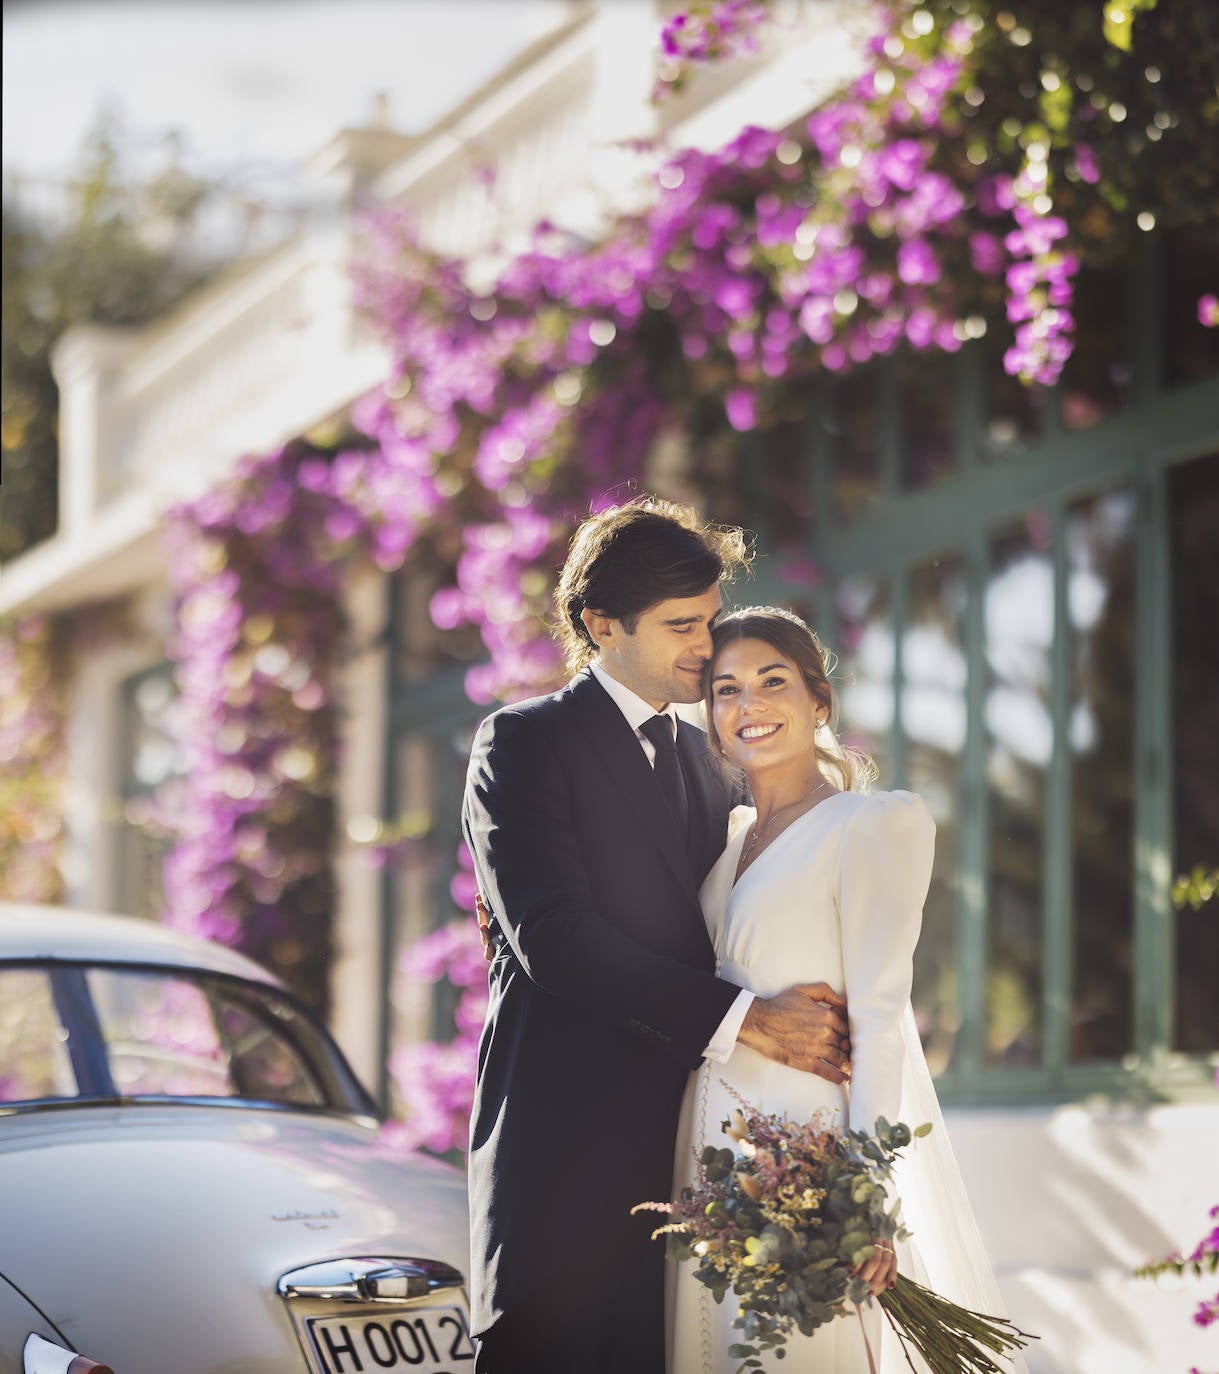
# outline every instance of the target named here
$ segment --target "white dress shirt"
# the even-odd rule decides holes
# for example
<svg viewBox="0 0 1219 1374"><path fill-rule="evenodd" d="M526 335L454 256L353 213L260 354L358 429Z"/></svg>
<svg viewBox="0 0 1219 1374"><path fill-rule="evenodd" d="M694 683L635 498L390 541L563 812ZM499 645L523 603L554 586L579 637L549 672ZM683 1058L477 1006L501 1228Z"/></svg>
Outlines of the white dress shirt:
<svg viewBox="0 0 1219 1374"><path fill-rule="evenodd" d="M591 665L592 674L618 707L633 731L650 764L655 767L655 747L641 732L640 727L658 714L667 716L671 720L675 741L677 737L677 714L671 702L659 711L609 674L597 662ZM727 1063L737 1042L741 1027L755 994L747 989L742 989L716 1030L710 1042L703 1052L704 1058L720 1063Z"/></svg>

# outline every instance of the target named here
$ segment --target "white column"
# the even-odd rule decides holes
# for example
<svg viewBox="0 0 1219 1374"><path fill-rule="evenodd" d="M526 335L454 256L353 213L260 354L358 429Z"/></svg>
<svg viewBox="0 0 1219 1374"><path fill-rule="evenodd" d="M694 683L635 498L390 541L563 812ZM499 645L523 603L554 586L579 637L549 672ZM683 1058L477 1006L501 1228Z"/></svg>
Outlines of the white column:
<svg viewBox="0 0 1219 1374"><path fill-rule="evenodd" d="M384 752L389 745L388 703L386 699L386 649L380 638L389 612L389 579L379 573L365 572L353 579L345 593L352 653L339 678L339 694L343 734L336 790L336 900L333 961L331 972L331 1030L366 1086L376 1086L378 1071L378 991L380 984L380 873L348 838L352 830L359 834L361 822L381 817Z"/></svg>
<svg viewBox="0 0 1219 1374"><path fill-rule="evenodd" d="M118 475L107 471L107 461L111 457L107 421L108 402L115 375L134 346L135 332L94 325L74 327L63 336L52 351L52 367L60 392L60 471L59 526L61 535L78 533L86 528Z"/></svg>

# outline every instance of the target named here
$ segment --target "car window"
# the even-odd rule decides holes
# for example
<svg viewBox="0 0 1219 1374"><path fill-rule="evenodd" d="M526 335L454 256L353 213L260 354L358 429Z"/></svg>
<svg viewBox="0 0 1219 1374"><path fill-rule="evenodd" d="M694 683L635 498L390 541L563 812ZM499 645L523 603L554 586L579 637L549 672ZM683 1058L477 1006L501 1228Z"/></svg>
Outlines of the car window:
<svg viewBox="0 0 1219 1374"><path fill-rule="evenodd" d="M236 1092L228 1061L206 992L193 982L159 973L92 968L86 976L107 1051L113 1078L120 1096L235 1096Z"/></svg>
<svg viewBox="0 0 1219 1374"><path fill-rule="evenodd" d="M199 970L64 961L0 965L0 1113L60 1101L200 1100L270 1104L375 1116L375 1107L312 1015L283 991L267 984Z"/></svg>
<svg viewBox="0 0 1219 1374"><path fill-rule="evenodd" d="M77 1085L67 1048L68 1035L56 1010L49 976L44 969L18 967L0 969L0 1102L75 1097Z"/></svg>
<svg viewBox="0 0 1219 1374"><path fill-rule="evenodd" d="M320 1106L325 1100L310 1068L291 1038L297 1012L268 990L238 991L153 971L91 969L88 981L117 1089L123 1097L158 1096L236 1098Z"/></svg>
<svg viewBox="0 0 1219 1374"><path fill-rule="evenodd" d="M218 992L216 999L218 1016L230 1049L232 1068L242 1096L303 1105L322 1105L324 1096L306 1062L295 1046L286 1038L299 1018L293 1008L269 995L262 995L257 1002ZM273 1007L276 1014L275 1022L268 1020L267 1011Z"/></svg>

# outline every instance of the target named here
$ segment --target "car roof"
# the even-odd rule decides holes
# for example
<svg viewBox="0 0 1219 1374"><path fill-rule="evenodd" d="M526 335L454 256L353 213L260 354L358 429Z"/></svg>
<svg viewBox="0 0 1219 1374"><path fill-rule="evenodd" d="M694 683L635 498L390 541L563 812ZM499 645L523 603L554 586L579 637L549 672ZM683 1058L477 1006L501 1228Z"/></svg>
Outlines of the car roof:
<svg viewBox="0 0 1219 1374"><path fill-rule="evenodd" d="M277 987L283 986L271 973L236 950L176 931L152 920L89 912L71 908L0 902L0 960L55 960L100 963L153 965L169 968L191 968L248 979Z"/></svg>

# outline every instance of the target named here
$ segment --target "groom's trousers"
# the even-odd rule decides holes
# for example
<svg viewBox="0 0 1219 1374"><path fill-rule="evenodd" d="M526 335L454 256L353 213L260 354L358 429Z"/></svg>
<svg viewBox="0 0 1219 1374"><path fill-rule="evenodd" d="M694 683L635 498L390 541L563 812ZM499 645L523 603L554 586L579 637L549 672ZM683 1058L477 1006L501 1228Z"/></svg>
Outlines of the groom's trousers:
<svg viewBox="0 0 1219 1374"><path fill-rule="evenodd" d="M654 1254L633 1273L625 1273L615 1280L613 1292L586 1293L580 1310L573 1310L574 1303L557 1303L553 1293L541 1294L506 1314L477 1341L476 1374L665 1374L663 1309L656 1296L663 1288L663 1247L658 1240ZM580 1270L579 1253L572 1256L571 1269Z"/></svg>

